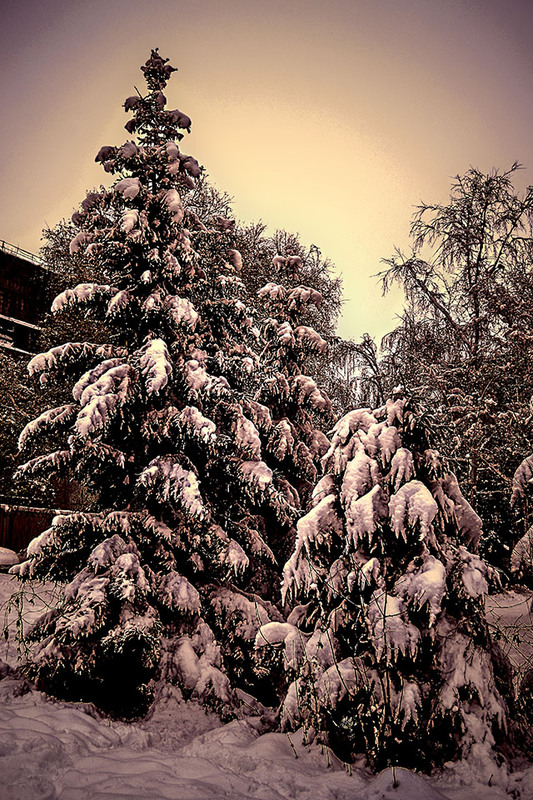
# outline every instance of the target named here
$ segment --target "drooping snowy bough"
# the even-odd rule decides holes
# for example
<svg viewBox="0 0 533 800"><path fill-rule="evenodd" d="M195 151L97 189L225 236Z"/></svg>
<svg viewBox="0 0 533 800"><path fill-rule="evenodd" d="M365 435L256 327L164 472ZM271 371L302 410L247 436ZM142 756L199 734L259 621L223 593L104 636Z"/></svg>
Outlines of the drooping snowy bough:
<svg viewBox="0 0 533 800"><path fill-rule="evenodd" d="M304 726L310 738L317 735L347 760L363 752L374 768L396 763L420 768L439 764L480 748L490 748L506 728L506 707L496 685L492 660L493 647L484 617L484 597L490 577L489 569L476 553L482 525L437 451L433 450L421 415L400 395L379 410L363 409L351 411L338 421L332 433L331 446L322 459L325 474L315 487L312 508L299 522L295 549L284 567L282 593L291 613L284 625L272 622L262 627L256 637L256 659L271 670L276 657L287 682L280 714L285 730Z"/></svg>

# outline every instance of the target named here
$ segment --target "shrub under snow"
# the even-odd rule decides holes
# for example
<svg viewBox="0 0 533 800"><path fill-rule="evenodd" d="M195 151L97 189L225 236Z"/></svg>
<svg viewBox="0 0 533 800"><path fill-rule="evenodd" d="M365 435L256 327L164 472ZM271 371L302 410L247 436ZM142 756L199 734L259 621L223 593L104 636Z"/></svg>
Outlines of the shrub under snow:
<svg viewBox="0 0 533 800"><path fill-rule="evenodd" d="M298 521L295 549L283 569L282 594L290 612L286 624L271 622L260 628L255 641L259 666L282 658L286 685L280 716L284 730L305 726L309 739L318 736L346 759L363 752L375 769L391 763L428 767L470 752L483 742L493 744L506 728L506 708L495 683L490 636L484 616L484 598L490 571L476 553L481 521L461 494L457 481L429 440L422 415L404 398L398 395L379 410L363 409L348 412L333 428L330 448L322 459L325 474L315 487L312 509Z"/></svg>

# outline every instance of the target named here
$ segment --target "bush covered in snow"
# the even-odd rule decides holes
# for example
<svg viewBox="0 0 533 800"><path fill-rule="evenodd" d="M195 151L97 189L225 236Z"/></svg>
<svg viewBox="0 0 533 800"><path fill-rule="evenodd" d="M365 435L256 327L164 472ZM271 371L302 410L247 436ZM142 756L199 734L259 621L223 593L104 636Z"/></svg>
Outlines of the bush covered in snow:
<svg viewBox="0 0 533 800"><path fill-rule="evenodd" d="M427 768L496 741L506 727L506 706L495 683L490 636L484 615L484 598L491 572L476 553L481 530L480 520L461 493L456 479L432 445L423 415L399 393L378 410L353 409L334 425L330 447L322 459L325 474L314 488L312 509L299 520L295 549L284 567L282 593L290 612L286 623L271 622L261 627L256 638L257 667L281 661L287 684L281 710L281 724L286 731L305 725L310 740L316 735L346 759L363 752L374 769L396 763Z"/></svg>

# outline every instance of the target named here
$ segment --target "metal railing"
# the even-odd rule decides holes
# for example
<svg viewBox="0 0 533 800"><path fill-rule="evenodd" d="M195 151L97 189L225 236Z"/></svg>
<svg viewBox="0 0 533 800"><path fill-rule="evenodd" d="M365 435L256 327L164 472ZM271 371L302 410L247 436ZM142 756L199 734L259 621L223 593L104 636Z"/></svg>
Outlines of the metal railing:
<svg viewBox="0 0 533 800"><path fill-rule="evenodd" d="M0 240L0 250L10 255L14 255L38 266L42 266L42 260L34 254L28 251L14 245L8 243L4 240Z"/></svg>

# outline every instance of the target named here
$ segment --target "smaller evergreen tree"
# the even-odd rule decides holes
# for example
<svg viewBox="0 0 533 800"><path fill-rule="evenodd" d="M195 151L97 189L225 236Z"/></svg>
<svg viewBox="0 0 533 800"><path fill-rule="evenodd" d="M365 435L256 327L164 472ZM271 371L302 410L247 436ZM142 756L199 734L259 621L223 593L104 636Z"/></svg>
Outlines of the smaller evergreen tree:
<svg viewBox="0 0 533 800"><path fill-rule="evenodd" d="M399 393L378 410L360 409L349 412L335 424L330 448L323 458L324 474L313 492L313 508L299 520L295 549L284 567L282 593L290 612L286 623L273 621L260 629L255 642L259 668L277 669L280 682L286 681L280 719L285 730L304 725L309 739L316 735L347 761L364 753L374 770L396 763L409 767L430 767L459 756L484 741L494 744L496 734L505 728L506 708L496 684L491 657L492 645L484 614L484 598L491 571L476 553L482 522L464 498L455 477L437 451L431 448L430 426L424 414Z"/></svg>

